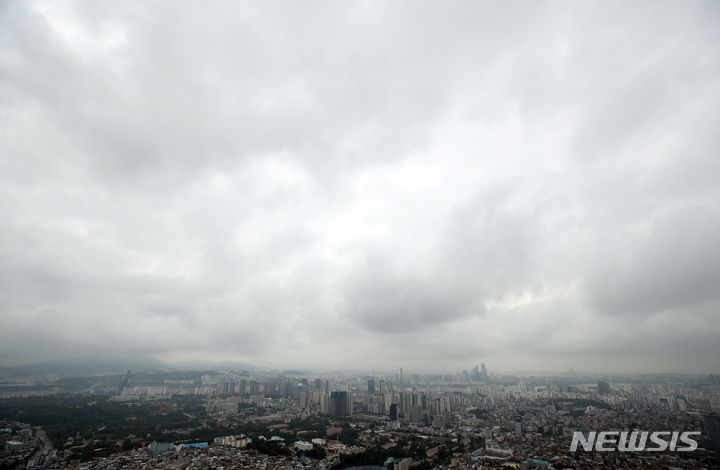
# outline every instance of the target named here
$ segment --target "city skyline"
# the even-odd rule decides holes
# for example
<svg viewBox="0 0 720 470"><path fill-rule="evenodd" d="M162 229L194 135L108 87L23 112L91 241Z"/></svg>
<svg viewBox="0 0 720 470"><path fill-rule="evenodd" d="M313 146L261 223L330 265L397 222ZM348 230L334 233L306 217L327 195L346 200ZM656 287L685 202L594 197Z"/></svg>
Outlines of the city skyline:
<svg viewBox="0 0 720 470"><path fill-rule="evenodd" d="M720 119L718 3L712 2L576 2L448 3L356 2L204 4L165 2L6 2L0 4L0 148L0 367L79 357L147 356L168 363L239 361L270 368L460 370L486 363L490 371L566 371L717 374L720 355L720 197L717 123Z"/></svg>

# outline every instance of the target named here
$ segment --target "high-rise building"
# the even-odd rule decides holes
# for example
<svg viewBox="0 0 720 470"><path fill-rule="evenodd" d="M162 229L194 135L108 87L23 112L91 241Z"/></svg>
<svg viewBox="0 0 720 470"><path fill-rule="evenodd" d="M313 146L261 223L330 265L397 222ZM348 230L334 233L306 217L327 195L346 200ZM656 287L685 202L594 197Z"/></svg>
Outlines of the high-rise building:
<svg viewBox="0 0 720 470"><path fill-rule="evenodd" d="M598 393L603 394L609 394L612 392L608 383L603 381L599 381L597 386L598 388Z"/></svg>
<svg viewBox="0 0 720 470"><path fill-rule="evenodd" d="M515 421L514 425L516 434L519 437L523 437L522 424L520 421Z"/></svg>
<svg viewBox="0 0 720 470"><path fill-rule="evenodd" d="M369 379L368 382L368 392L371 394L375 394L375 380L373 379Z"/></svg>
<svg viewBox="0 0 720 470"><path fill-rule="evenodd" d="M390 420L393 421L397 421L398 417L398 406L396 403L392 403L394 404L391 404L389 410Z"/></svg>
<svg viewBox="0 0 720 470"><path fill-rule="evenodd" d="M488 372L485 363L481 363L481 367L480 374L481 381L486 382L488 381Z"/></svg>
<svg viewBox="0 0 720 470"><path fill-rule="evenodd" d="M350 391L331 391L330 396L328 409L328 413L332 416L347 416L352 415L352 396Z"/></svg>
<svg viewBox="0 0 720 470"><path fill-rule="evenodd" d="M412 393L405 391L399 393L400 400L399 407L399 413L401 417L405 418L409 418L410 412L410 408L412 405Z"/></svg>
<svg viewBox="0 0 720 470"><path fill-rule="evenodd" d="M424 413L422 407L418 405L412 405L410 412L410 419L411 423L420 425L424 423Z"/></svg>

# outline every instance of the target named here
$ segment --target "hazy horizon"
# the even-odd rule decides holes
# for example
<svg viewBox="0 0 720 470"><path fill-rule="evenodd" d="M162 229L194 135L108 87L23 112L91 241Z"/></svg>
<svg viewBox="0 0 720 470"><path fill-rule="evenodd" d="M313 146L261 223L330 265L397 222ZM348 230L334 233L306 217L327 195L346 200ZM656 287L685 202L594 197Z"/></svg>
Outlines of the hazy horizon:
<svg viewBox="0 0 720 470"><path fill-rule="evenodd" d="M315 367L310 364L299 364L284 366L280 364L267 365L263 364L253 364L240 361L214 361L192 360L176 362L163 362L149 356L86 356L62 359L53 359L36 363L0 364L0 368L8 368L19 371L27 370L31 366L55 366L58 373L67 374L80 373L81 375L115 373L131 370L135 372L157 372L165 370L180 371L204 371L209 370L257 373L283 373L296 372L303 375L343 374L347 375L360 374L379 377L399 374L399 370L403 369L406 376L410 378L413 374L426 375L450 375L468 372L481 364L459 363L444 369L422 368L390 368L385 365L378 364L373 367L364 368L342 367ZM578 376L607 377L639 376L648 375L656 376L669 375L706 376L705 372L684 372L672 370L642 370L619 372L610 368L606 370L574 369L491 369L491 363L488 367L488 372L491 377L519 376L556 377ZM99 368L104 364L106 369ZM711 371L710 375L716 374Z"/></svg>
<svg viewBox="0 0 720 470"><path fill-rule="evenodd" d="M368 369L461 370L483 362L492 370L717 373L720 354L720 132L720 5L716 2L326 2L85 2L9 1L0 3L0 291L0 366L97 355L146 355L168 363L238 361L265 366Z"/></svg>

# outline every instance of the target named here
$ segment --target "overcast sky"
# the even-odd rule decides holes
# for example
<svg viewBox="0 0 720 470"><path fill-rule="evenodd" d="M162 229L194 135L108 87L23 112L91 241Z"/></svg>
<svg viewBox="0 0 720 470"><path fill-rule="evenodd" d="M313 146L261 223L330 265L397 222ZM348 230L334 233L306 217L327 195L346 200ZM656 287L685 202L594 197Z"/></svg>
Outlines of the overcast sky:
<svg viewBox="0 0 720 470"><path fill-rule="evenodd" d="M457 370L485 362L491 371L556 370L719 372L720 332L720 5L717 1L620 2L334 1L182 2L2 1L0 14L0 363L13 364L90 354L140 353L164 360L240 360L261 366Z"/></svg>

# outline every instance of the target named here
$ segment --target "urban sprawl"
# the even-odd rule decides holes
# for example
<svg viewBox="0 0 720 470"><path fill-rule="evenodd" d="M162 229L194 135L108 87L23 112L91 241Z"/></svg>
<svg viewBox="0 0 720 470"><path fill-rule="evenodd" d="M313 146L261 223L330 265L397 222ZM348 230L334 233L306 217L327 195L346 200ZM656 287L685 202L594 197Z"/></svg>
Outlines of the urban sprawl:
<svg viewBox="0 0 720 470"><path fill-rule="evenodd" d="M0 469L337 469L360 468L405 470L412 469L606 469L610 468L653 469L719 468L716 454L720 429L720 376L594 376L570 372L562 376L519 376L491 374L483 364L468 371L431 375L402 372L371 373L278 371L262 370L226 372L145 372L102 375L39 374L29 375L0 374ZM569 450L575 432L584 436L605 431L648 431L699 432L697 449L691 452L611 451Z"/></svg>

